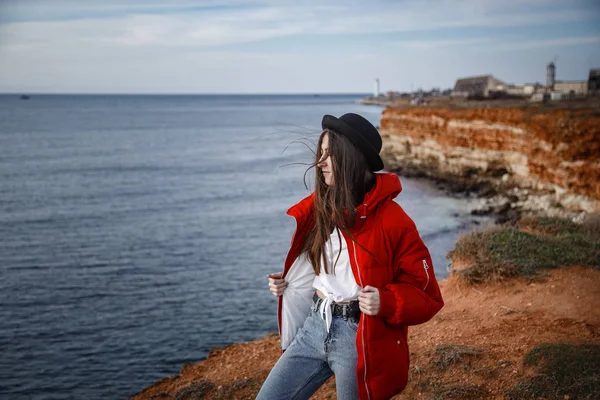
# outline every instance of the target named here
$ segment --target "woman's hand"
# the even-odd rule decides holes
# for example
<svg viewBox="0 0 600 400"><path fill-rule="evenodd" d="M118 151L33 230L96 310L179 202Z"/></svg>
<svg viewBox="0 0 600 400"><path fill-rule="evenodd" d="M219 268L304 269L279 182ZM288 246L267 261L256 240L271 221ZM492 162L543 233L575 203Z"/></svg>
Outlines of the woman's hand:
<svg viewBox="0 0 600 400"><path fill-rule="evenodd" d="M359 305L361 312L367 315L374 316L379 312L380 304L380 297L379 290L376 288L371 286L367 286L359 292L358 297Z"/></svg>
<svg viewBox="0 0 600 400"><path fill-rule="evenodd" d="M284 291L288 284L282 277L282 272L274 273L266 275L269 279L269 288L273 295L278 297L282 295Z"/></svg>

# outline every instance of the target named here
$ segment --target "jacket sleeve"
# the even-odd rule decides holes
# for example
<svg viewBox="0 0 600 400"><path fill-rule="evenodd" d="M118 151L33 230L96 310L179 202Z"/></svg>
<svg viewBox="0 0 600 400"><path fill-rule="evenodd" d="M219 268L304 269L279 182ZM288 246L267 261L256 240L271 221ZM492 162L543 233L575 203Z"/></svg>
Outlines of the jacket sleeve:
<svg viewBox="0 0 600 400"><path fill-rule="evenodd" d="M440 290L436 279L429 251L415 228L407 228L397 239L396 250L393 257L394 269L394 281L380 289L380 309L378 315L382 317L390 324L415 325L423 323L431 319L444 305Z"/></svg>

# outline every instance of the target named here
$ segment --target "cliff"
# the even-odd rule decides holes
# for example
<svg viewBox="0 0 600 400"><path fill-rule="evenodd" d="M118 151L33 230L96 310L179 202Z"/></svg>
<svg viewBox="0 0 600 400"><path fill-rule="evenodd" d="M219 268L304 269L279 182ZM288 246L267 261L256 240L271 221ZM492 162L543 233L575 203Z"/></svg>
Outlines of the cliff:
<svg viewBox="0 0 600 400"><path fill-rule="evenodd" d="M459 184L460 189L480 192L490 198L500 193L505 196L500 202L515 204L524 211L543 210L553 215L572 215L579 212L593 212L600 209L600 107L558 108L546 108L540 105L536 107L468 108L453 107L427 108L387 108L382 115L380 131L384 142L382 154L387 169L404 175L425 176Z"/></svg>

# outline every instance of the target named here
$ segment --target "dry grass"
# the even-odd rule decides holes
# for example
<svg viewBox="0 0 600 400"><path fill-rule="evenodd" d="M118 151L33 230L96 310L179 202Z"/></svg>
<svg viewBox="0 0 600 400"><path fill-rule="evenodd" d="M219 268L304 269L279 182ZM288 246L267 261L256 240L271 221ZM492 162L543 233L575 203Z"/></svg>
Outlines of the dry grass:
<svg viewBox="0 0 600 400"><path fill-rule="evenodd" d="M532 231L539 234L545 234L554 236L558 236L572 234L577 234L581 232L582 226L573 222L569 219L565 219L544 217L525 217L519 221L518 226L523 230Z"/></svg>
<svg viewBox="0 0 600 400"><path fill-rule="evenodd" d="M486 394L486 390L480 385L441 385L437 387L433 390L435 400L456 399L479 399L483 398Z"/></svg>
<svg viewBox="0 0 600 400"><path fill-rule="evenodd" d="M582 224L582 228L585 233L598 240L600 240L600 214L594 214L587 217Z"/></svg>
<svg viewBox="0 0 600 400"><path fill-rule="evenodd" d="M469 283L479 283L504 279L515 276L529 276L537 274L541 270L578 265L600 267L600 218L589 218L584 224L575 224L569 220L554 218L523 219L519 225L525 231L511 227L497 227L481 232L473 232L462 236L455 244L455 249L448 254L448 258L470 261L470 267L454 272Z"/></svg>
<svg viewBox="0 0 600 400"><path fill-rule="evenodd" d="M181 389L174 395L174 400L194 400L207 399L224 400L235 399L239 400L254 399L258 393L262 384L259 380L251 378L239 379L228 385L216 385L215 383L204 380L199 381ZM172 398L167 393L167 398ZM158 399L163 397L156 397Z"/></svg>
<svg viewBox="0 0 600 400"><path fill-rule="evenodd" d="M458 364L467 357L478 356L482 354L482 349L476 347L454 344L441 344L443 345L438 345L433 349L434 356L431 361L433 365L440 369L446 369L452 365Z"/></svg>
<svg viewBox="0 0 600 400"><path fill-rule="evenodd" d="M202 399L207 394L215 387L214 383L206 381L199 381L188 386L178 391L175 395L174 400L189 400Z"/></svg>

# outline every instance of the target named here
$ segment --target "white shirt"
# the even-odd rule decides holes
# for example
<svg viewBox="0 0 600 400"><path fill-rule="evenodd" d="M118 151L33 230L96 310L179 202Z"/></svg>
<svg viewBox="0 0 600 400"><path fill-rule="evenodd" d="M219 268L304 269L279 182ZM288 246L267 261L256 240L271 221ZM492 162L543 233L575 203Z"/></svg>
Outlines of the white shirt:
<svg viewBox="0 0 600 400"><path fill-rule="evenodd" d="M328 262L328 273L325 273L325 269L321 265L320 274L314 277L313 287L327 296L320 306L320 310L321 316L325 311L325 319L328 333L331 325L332 315L332 310L331 305L335 302L347 302L357 300L361 287L357 285L352 270L346 241L340 231L336 228L332 233L329 240L325 243L325 257Z"/></svg>
<svg viewBox="0 0 600 400"><path fill-rule="evenodd" d="M315 275L313 268L307 258L305 253L300 254L293 263L285 278L288 284L283 294L283 298L281 318L281 343L282 349L286 349L292 342L298 330L302 327L311 308L314 291L317 289L327 296L326 300L321 303L321 314L325 311L326 322L328 332L330 327L332 318L331 306L332 302L343 302L355 300L361 288L357 286L351 269L346 240L341 235L341 243L336 229L330 237L325 246L325 255L330 261L328 268L330 273L325 274L323 267L319 276ZM342 250L332 275L331 267L337 258L340 246Z"/></svg>

